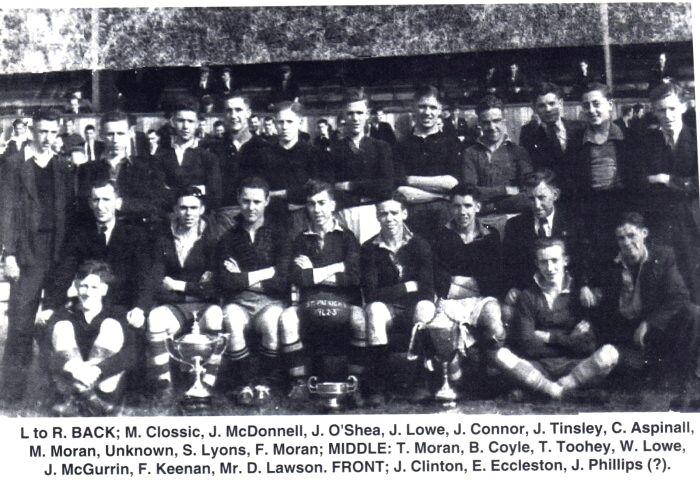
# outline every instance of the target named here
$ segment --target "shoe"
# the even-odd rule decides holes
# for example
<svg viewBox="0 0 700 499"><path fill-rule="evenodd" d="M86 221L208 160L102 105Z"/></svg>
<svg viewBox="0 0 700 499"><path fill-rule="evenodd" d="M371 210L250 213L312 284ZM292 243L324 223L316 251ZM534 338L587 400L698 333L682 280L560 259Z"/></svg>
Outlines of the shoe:
<svg viewBox="0 0 700 499"><path fill-rule="evenodd" d="M53 404L51 408L51 412L52 416L59 417L75 417L80 416L80 412L77 401L73 396L69 396Z"/></svg>
<svg viewBox="0 0 700 499"><path fill-rule="evenodd" d="M81 415L95 417L100 417L114 415L117 410L117 406L110 402L106 401L93 392L87 397L79 400L78 404Z"/></svg>
<svg viewBox="0 0 700 499"><path fill-rule="evenodd" d="M244 406L253 406L255 398L255 393L253 389L249 386L245 386L240 389L236 395L236 401L239 405Z"/></svg>
<svg viewBox="0 0 700 499"><path fill-rule="evenodd" d="M288 398L299 401L308 399L310 394L308 387L305 381L301 379L296 379L289 393L288 394Z"/></svg>
<svg viewBox="0 0 700 499"><path fill-rule="evenodd" d="M263 384L259 384L254 387L255 401L254 401L256 405L262 405L269 401L271 396L271 390L269 386Z"/></svg>

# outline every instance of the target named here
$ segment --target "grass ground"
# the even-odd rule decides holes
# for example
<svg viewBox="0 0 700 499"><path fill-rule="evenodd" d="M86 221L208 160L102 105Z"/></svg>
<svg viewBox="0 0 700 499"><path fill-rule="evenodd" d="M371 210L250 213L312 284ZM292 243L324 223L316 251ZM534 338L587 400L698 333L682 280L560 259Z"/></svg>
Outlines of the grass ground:
<svg viewBox="0 0 700 499"><path fill-rule="evenodd" d="M471 414L572 414L583 412L667 411L672 395L665 384L657 386L647 384L643 389L624 388L616 387L608 390L609 396L606 400L585 400L558 402L528 398L524 401L514 402L505 390L495 396L471 395L459 401L455 407L448 408L438 404L417 405L409 403L405 397L396 396L378 408L348 409L343 412L350 414L419 414L445 412ZM301 404L288 400L283 393L276 392L268 403L260 407L239 407L224 397L215 397L211 415L251 415L313 414L324 412L319 404L309 401ZM45 402L50 395L47 374L37 365L36 354L25 398L22 402L0 408L0 415L12 417L26 417L49 416L48 407ZM132 394L127 399L121 414L129 416L152 416L175 415L177 411L159 406L149 398ZM386 371L392 373L400 389L407 389L408 363L399 356L394 356ZM0 356L4 347L5 323L0 325Z"/></svg>

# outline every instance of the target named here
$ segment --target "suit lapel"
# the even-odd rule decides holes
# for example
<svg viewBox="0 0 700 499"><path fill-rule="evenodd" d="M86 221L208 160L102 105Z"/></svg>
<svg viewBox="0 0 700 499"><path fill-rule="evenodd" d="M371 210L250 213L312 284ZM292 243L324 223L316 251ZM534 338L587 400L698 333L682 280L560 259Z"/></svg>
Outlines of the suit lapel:
<svg viewBox="0 0 700 499"><path fill-rule="evenodd" d="M23 163L20 169L20 176L21 180L24 185L26 190L33 201L38 202L38 194L36 188L34 165L32 159Z"/></svg>

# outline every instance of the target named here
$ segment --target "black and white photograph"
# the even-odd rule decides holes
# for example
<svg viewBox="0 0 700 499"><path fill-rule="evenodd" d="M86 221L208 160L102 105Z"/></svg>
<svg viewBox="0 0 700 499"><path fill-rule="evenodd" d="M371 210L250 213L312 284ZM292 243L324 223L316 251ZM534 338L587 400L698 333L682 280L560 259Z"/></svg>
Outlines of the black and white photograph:
<svg viewBox="0 0 700 499"><path fill-rule="evenodd" d="M405 430L387 425L387 435L627 434L625 415L657 414L658 432L693 436L700 408L700 208L691 3L396 4L397 5L0 7L0 421L21 425L22 440L41 437L42 428L25 425L65 421L105 425L138 416L144 424L217 419L224 426L254 415L255 424L275 425L276 415L313 423L308 436L333 435L336 418L364 425L373 416L409 416ZM604 443L543 445L518 442L511 454L602 452L606 465L546 461L490 471L666 471L665 453L627 461ZM464 455L484 451L449 439L434 448L416 442L415 452ZM377 465L385 473L456 471L423 463ZM260 474L263 463L212 467L212 473ZM49 460L38 474L93 474ZM139 465L116 465L101 474L151 474ZM605 426L583 423L582 414L622 415ZM303 472L335 474L361 471L343 463ZM499 415L499 424L466 423L465 415ZM274 454L315 454L314 446L274 448ZM182 456L196 456L187 443L169 456L176 469ZM644 451L687 453L644 440ZM158 437L199 437L199 428ZM439 425L410 428L414 416ZM209 474L197 464L177 475ZM286 435L307 438L307 426ZM222 435L215 427L203 439Z"/></svg>

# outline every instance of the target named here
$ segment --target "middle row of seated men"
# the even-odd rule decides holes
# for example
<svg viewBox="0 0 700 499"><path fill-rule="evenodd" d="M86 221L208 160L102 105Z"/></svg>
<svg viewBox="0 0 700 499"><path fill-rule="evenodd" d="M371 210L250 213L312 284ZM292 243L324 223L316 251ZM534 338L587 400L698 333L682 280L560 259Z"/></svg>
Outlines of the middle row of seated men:
<svg viewBox="0 0 700 499"><path fill-rule="evenodd" d="M269 397L270 382L281 362L288 373L293 397L301 396L316 359L332 345L347 355L347 370L361 379L367 404L380 404L392 388L388 365L389 345L398 341L404 351L411 327L447 319L452 326L462 328L460 351L478 350L485 362L528 388L556 399L607 376L617 365L662 360L683 375L695 368L696 339L691 324L693 310L671 251L647 244L648 228L640 214L625 214L608 237L617 239L620 263L611 262L589 286L582 286L567 269L575 269L578 254L567 249L568 235L544 234L530 242L513 241L527 257L503 263L499 232L479 221L482 195L474 185L460 183L449 192L450 222L436 226L431 242L410 230L406 198L397 191L375 205L380 232L360 246L354 234L338 221L335 188L326 182L311 180L302 188L306 226L293 240L288 228L266 215L272 197L268 183L252 176L240 182L237 201L241 209L234 226L216 242L205 214L204 197L196 186L175 192L171 225L157 236L151 252L144 232L116 218L122 200L113 180L95 181L88 201L96 222L69 236L47 295L42 320L49 320L55 310L63 307L73 276L78 289L87 277L76 271L86 262L102 259L112 268L114 279L109 286L108 301L129 311L122 327L146 328L146 379L148 386L169 400L173 388L166 338L189 329L195 316L204 331L223 331L228 341L224 353L208 360L205 382L235 396L244 406ZM530 175L527 194L536 215L553 216L558 190L550 172ZM428 376L421 364L416 364L415 399L429 397ZM521 215L509 221L506 232L521 224L535 225L533 215ZM55 346L66 333L65 311L53 330ZM290 286L299 287L298 303L290 302ZM503 279L506 273L519 279ZM73 311L80 316L81 304Z"/></svg>

